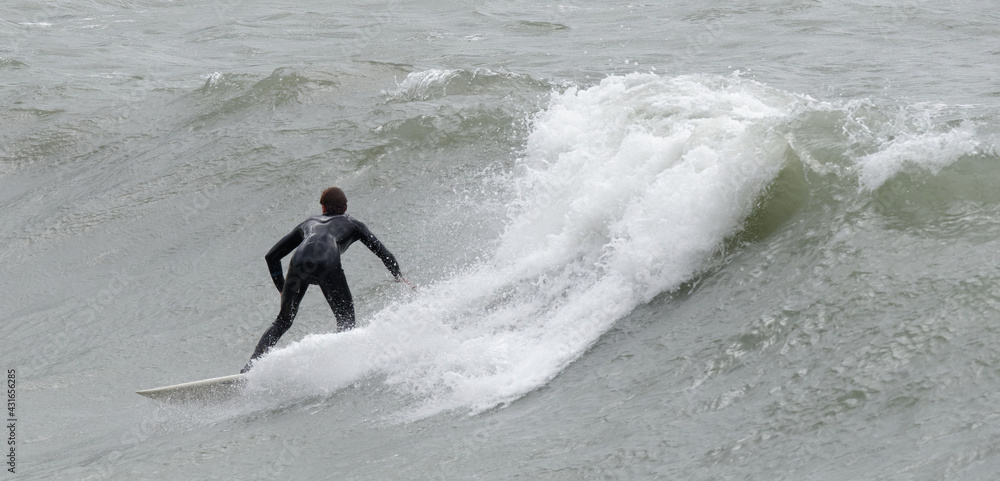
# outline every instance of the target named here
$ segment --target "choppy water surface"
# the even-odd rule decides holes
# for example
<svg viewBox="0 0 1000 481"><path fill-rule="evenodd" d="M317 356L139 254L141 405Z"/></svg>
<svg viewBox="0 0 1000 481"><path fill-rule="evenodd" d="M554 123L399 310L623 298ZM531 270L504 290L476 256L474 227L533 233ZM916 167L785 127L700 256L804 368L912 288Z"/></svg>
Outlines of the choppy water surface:
<svg viewBox="0 0 1000 481"><path fill-rule="evenodd" d="M2 367L17 372L17 477L27 479L927 479L992 479L1000 466L998 311L1000 188L997 13L988 2L699 2L664 4L486 2L409 3L94 1L65 5L25 0L4 6L0 34L0 220L4 332ZM361 327L340 335L319 292L308 294L292 329L252 373L244 397L206 405L156 404L133 390L236 372L276 313L278 302L262 254L302 219L317 212L318 193L332 184L348 191L351 213L364 221L396 255L418 292L392 282L379 261L359 244L345 256Z"/></svg>

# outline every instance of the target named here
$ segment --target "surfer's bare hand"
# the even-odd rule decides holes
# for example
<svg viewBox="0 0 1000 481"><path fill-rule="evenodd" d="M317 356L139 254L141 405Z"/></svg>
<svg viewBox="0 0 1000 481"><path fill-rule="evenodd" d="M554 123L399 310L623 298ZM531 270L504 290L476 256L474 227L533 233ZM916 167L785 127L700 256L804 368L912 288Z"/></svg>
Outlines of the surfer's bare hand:
<svg viewBox="0 0 1000 481"><path fill-rule="evenodd" d="M417 289L416 286L411 283L407 280L401 275L395 278L396 283L397 282L402 282L409 286L410 287L415 290Z"/></svg>

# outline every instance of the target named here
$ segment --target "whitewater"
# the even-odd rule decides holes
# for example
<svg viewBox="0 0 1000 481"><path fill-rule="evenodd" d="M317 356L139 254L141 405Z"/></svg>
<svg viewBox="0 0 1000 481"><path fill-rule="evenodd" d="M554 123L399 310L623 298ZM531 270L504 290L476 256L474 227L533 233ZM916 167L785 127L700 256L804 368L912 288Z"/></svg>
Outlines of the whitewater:
<svg viewBox="0 0 1000 481"><path fill-rule="evenodd" d="M1000 158L994 32L999 16L985 3L758 2L642 4L487 2L366 3L91 1L66 6L26 0L4 7L0 53L0 220L4 332L0 368L16 374L16 429L11 429L11 479L825 479L891 480L998 479L1000 451L998 416L1000 280ZM295 225L318 212L318 193L333 184L346 190L350 214L365 222L394 254L416 290L394 282L360 243L345 253L345 270L357 304L358 328L341 334L317 288L307 294L292 328L254 368L240 397L214 402L157 403L133 391L238 372L279 306L262 255Z"/></svg>

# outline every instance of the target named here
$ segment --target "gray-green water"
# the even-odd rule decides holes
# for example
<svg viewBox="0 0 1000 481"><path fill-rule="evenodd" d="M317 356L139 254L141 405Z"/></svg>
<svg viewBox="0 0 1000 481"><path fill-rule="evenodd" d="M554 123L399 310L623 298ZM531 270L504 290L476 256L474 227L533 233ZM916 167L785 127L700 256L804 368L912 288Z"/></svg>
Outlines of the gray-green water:
<svg viewBox="0 0 1000 481"><path fill-rule="evenodd" d="M563 3L498 2L126 1L49 2L14 0L0 8L0 250L3 330L0 367L15 377L15 479L596 479L995 480L1000 469L1000 331L1000 245L999 10L985 1ZM419 292L393 283L377 259L358 244L345 257L361 328L339 335L322 295L310 291L291 330L253 372L244 397L210 405L162 405L133 394L134 390L233 373L241 367L278 308L262 254L301 220L318 212L318 194L332 184L346 189L351 208L395 254Z"/></svg>

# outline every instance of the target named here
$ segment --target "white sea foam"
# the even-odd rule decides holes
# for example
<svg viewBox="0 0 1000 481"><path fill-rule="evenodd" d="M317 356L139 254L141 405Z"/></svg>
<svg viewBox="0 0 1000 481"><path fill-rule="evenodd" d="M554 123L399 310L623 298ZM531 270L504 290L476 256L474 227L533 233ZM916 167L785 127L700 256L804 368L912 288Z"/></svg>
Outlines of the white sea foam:
<svg viewBox="0 0 1000 481"><path fill-rule="evenodd" d="M346 333L309 336L261 359L250 377L252 387L301 393L331 392L372 374L383 375L387 384L420 401L407 416L420 417L455 408L478 411L509 402L545 384L586 351L609 328L638 305L689 280L703 268L727 236L737 231L757 196L781 168L787 143L770 129L794 108L795 98L743 79L707 77L666 78L651 74L609 77L596 86L553 94L548 108L537 116L523 156L509 181L517 199L510 211L511 221L493 257L467 272L424 288L411 300L378 312L365 327Z"/></svg>
<svg viewBox="0 0 1000 481"><path fill-rule="evenodd" d="M924 169L934 173L952 164L963 156L973 155L978 151L980 144L976 139L975 128L969 123L965 123L960 126L944 132L926 132L914 134L902 133L889 142L879 151L860 158L857 162L860 169L859 182L863 188L871 191L879 188L890 178L908 167Z"/></svg>

